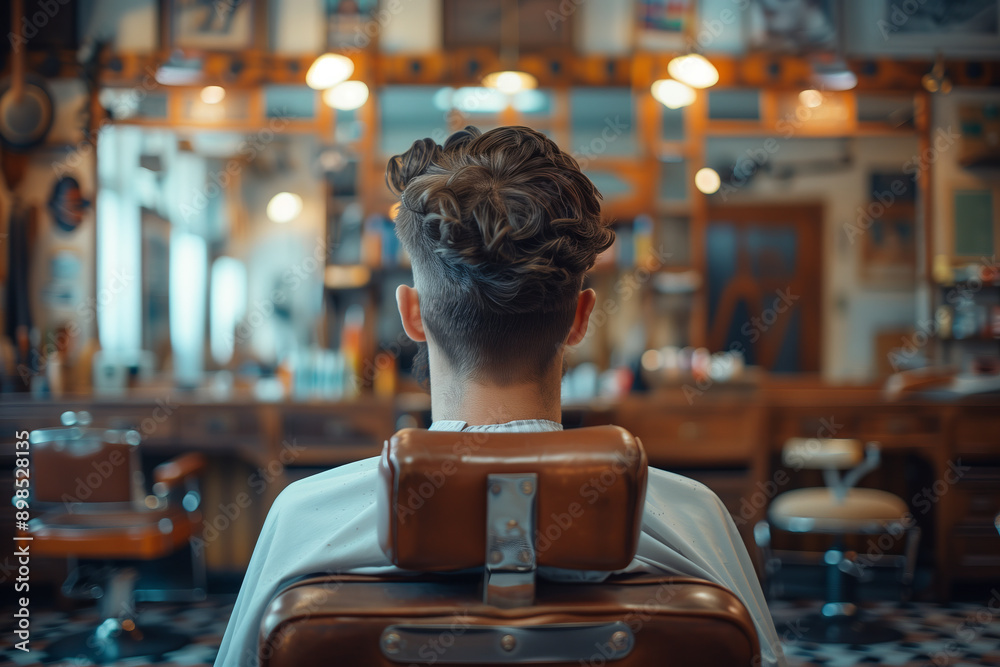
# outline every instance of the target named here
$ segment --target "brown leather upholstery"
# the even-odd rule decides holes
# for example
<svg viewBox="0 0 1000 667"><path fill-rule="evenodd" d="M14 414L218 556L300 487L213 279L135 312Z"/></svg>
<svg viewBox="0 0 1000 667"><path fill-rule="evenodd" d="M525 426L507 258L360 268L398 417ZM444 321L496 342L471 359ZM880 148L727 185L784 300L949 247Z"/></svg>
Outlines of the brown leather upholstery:
<svg viewBox="0 0 1000 667"><path fill-rule="evenodd" d="M713 583L689 578L613 575L602 583L556 583L538 579L531 605L504 607L484 603L482 574L459 573L400 576L335 575L315 577L289 584L270 603L260 625L258 653L261 667L446 665L516 665L544 654L551 666L604 665L615 640L628 647L612 664L630 667L668 664L725 667L759 664L759 640L750 614L734 594ZM486 550L487 475L536 473L536 548L538 565L591 570L623 569L634 557L641 528L647 479L646 457L639 442L625 430L609 426L548 433L450 433L405 429L387 442L381 459L378 491L379 537L383 549L399 567L426 571L463 569L483 565ZM567 640L567 633L597 631L585 641Z"/></svg>
<svg viewBox="0 0 1000 667"><path fill-rule="evenodd" d="M182 509L166 511L133 511L81 513L46 513L37 525L32 528L30 534L34 538L32 552L40 556L63 557L70 555L85 558L130 559L153 559L168 555L185 546L192 534L192 521Z"/></svg>
<svg viewBox="0 0 1000 667"><path fill-rule="evenodd" d="M457 570L484 565L487 475L501 473L538 473L536 557L539 565L573 569L610 571L624 568L633 560L640 534L646 487L647 461L640 444L628 431L614 425L543 433L461 433L403 429L384 446L379 472L378 508L380 546L393 563L404 569L424 571Z"/></svg>
<svg viewBox="0 0 1000 667"><path fill-rule="evenodd" d="M46 442L33 445L32 456L32 469L40 472L34 475L32 481L32 494L36 502L66 503L81 502L117 502L126 503L132 501L132 475L136 466L132 459L134 446L126 443L109 443L96 439L77 442Z"/></svg>
<svg viewBox="0 0 1000 667"><path fill-rule="evenodd" d="M259 654L261 667L361 666L398 667L401 663L389 661L379 650L380 635L387 626L402 623L448 626L459 637L465 628L483 625L526 626L623 621L636 635L635 647L628 656L611 664L623 667L648 667L652 665L697 665L701 667L738 667L759 664L759 642L749 613L734 595L720 586L696 579L651 577L618 579L602 584L540 584L535 606L504 610L482 605L476 579L460 576L400 580L374 577L338 576L313 578L288 587L274 599L262 621ZM437 645L425 647L423 664L443 663L451 639L444 633ZM588 664L606 664L599 646L587 646ZM580 661L545 663L557 667L577 667ZM483 662L476 667L488 667L499 663Z"/></svg>
<svg viewBox="0 0 1000 667"><path fill-rule="evenodd" d="M32 552L40 556L121 559L155 559L171 554L186 545L200 524L200 514L187 512L178 506L147 509L138 450L139 434L131 431L88 428L55 428L34 430L31 473L33 501L58 505L38 514L31 522L27 533L33 537ZM197 473L205 463L201 454L187 454L157 467L157 479L167 484Z"/></svg>

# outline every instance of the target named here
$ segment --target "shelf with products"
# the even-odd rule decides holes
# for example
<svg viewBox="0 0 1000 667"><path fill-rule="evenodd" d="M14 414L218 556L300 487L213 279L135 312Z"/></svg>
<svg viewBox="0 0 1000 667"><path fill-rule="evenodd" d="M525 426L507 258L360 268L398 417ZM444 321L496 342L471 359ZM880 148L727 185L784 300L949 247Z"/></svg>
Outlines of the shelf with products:
<svg viewBox="0 0 1000 667"><path fill-rule="evenodd" d="M933 319L928 325L927 335L938 343L937 361L955 366L962 372L978 375L1000 374L1000 268L988 260L955 267L947 257L939 256L934 263L935 294L933 300L935 309Z"/></svg>

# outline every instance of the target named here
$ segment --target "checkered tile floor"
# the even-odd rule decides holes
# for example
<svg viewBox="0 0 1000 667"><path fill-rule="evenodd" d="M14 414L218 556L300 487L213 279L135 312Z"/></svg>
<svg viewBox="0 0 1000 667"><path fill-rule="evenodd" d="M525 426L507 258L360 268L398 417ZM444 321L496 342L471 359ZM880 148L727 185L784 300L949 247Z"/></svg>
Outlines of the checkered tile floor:
<svg viewBox="0 0 1000 667"><path fill-rule="evenodd" d="M790 665L796 667L845 667L857 665L889 665L897 667L974 667L994 665L1000 666L1000 614L989 611L985 604L959 603L952 604L880 602L863 604L866 618L881 620L904 633L902 641L868 645L834 644L818 644L795 639L796 629L801 626L801 618L819 611L820 604L777 601L770 605L779 636L786 640L785 651Z"/></svg>
<svg viewBox="0 0 1000 667"><path fill-rule="evenodd" d="M880 618L905 633L904 641L867 646L811 643L793 639L803 617L818 610L818 604L778 601L771 607L779 634L789 639L785 648L791 667L846 667L856 665L886 665L898 667L959 667L1000 666L1000 614L990 612L984 604L959 603L944 605L929 603L872 603L864 606L871 618ZM135 667L147 665L210 666L214 660L233 602L232 595L196 603L142 603L139 608L141 621L167 625L190 635L193 639L188 646L162 656L115 662L114 667ZM46 658L45 649L48 643L77 630L96 626L96 610L86 609L72 612L33 611L31 653L12 649L8 631L0 639L0 665L87 665L82 661L57 661Z"/></svg>
<svg viewBox="0 0 1000 667"><path fill-rule="evenodd" d="M111 663L115 667L137 667L149 665L174 665L188 667L212 667L233 605L234 596L191 603L137 603L140 623L163 625L191 636L191 644L162 656L129 659ZM49 643L74 632L96 627L99 621L96 609L82 609L70 612L32 610L32 625L31 652L27 653L13 648L10 641L10 634L6 631L0 642L0 665L13 665L18 666L41 665L65 667L80 667L93 664L85 660L55 660L47 657L45 650Z"/></svg>

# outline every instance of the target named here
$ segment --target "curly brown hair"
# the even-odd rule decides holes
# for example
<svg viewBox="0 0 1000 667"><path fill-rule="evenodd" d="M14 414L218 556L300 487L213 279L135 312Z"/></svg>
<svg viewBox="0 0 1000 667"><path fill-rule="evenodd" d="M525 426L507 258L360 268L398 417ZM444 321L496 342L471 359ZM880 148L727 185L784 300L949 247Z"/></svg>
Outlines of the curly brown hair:
<svg viewBox="0 0 1000 667"><path fill-rule="evenodd" d="M401 205L396 218L396 232L412 260L424 325L460 377L502 385L537 380L548 370L571 328L585 273L593 266L597 255L611 246L615 234L600 218L599 192L581 171L576 161L541 133L526 127L501 127L484 133L472 125L450 136L441 147L430 138L416 141L407 152L390 158L385 176L389 188L400 197Z"/></svg>

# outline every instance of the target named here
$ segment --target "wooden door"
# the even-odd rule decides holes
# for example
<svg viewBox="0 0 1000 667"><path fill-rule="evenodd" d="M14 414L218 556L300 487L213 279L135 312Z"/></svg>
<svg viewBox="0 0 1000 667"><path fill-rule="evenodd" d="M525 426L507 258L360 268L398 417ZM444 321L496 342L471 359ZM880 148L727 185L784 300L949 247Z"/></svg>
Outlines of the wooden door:
<svg viewBox="0 0 1000 667"><path fill-rule="evenodd" d="M706 281L709 347L712 351L741 350L749 363L761 366L773 372L819 372L822 329L822 257L821 247L823 212L821 206L730 206L709 208L706 238Z"/></svg>

